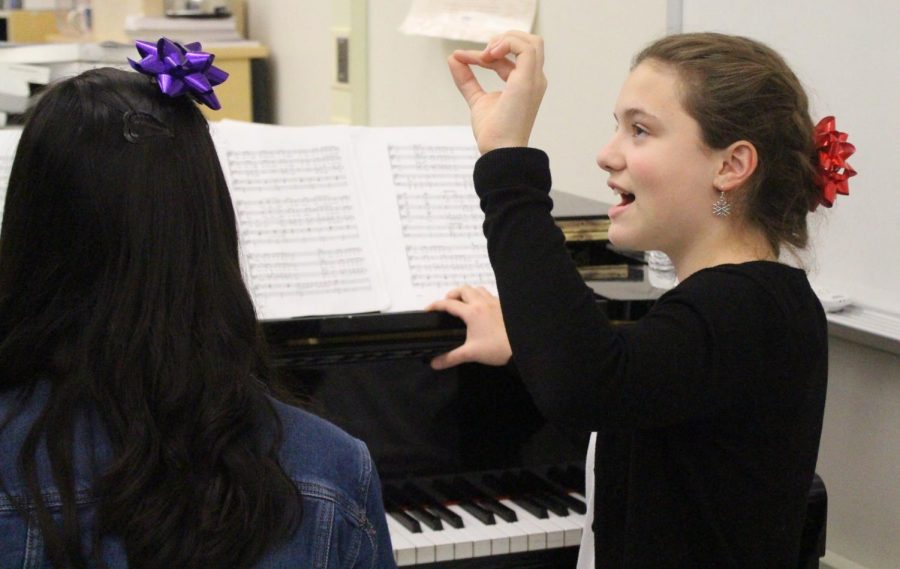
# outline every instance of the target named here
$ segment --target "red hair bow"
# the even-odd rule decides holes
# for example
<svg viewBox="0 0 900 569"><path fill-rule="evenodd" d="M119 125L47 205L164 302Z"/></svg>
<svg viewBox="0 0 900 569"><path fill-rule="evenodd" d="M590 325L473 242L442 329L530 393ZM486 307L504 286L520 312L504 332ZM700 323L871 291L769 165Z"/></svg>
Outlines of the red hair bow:
<svg viewBox="0 0 900 569"><path fill-rule="evenodd" d="M837 131L835 117L827 116L816 125L814 134L819 163L819 174L817 182L821 190L820 203L825 206L831 208L838 194L849 195L848 179L857 173L846 161L855 151L855 146L847 142L847 133ZM819 205L815 204L812 209Z"/></svg>

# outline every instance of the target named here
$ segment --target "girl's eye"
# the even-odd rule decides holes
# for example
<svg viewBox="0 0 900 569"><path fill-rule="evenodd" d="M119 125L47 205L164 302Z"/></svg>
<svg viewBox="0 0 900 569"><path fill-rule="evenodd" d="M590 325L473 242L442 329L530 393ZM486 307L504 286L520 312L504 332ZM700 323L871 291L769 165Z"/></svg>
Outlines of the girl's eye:
<svg viewBox="0 0 900 569"><path fill-rule="evenodd" d="M634 123L632 126L633 135L638 136L640 136L648 134L648 131L641 126L640 124Z"/></svg>

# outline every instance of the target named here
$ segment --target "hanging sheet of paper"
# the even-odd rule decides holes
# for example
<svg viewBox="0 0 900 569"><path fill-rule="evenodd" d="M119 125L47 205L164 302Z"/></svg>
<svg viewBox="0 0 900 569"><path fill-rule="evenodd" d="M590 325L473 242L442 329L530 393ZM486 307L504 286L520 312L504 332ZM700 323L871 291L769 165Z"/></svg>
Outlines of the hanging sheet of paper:
<svg viewBox="0 0 900 569"><path fill-rule="evenodd" d="M531 32L538 0L413 0L408 14L400 29L402 33L484 43L497 34L513 29L527 32Z"/></svg>

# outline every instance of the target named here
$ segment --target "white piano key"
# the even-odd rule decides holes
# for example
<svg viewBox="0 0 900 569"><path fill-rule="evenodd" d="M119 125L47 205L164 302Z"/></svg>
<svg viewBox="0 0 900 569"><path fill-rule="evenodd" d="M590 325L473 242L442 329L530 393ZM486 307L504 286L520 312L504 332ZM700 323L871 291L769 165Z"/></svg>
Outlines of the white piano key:
<svg viewBox="0 0 900 569"><path fill-rule="evenodd" d="M460 515L465 527L465 531L469 534L471 540L473 557L482 557L491 555L491 536L486 534L483 530L485 526L470 514L460 507L454 505L452 506L447 506L450 510Z"/></svg>
<svg viewBox="0 0 900 569"><path fill-rule="evenodd" d="M455 528L444 521L444 531L446 535L454 545L454 560L473 558L475 556L474 549L474 545L477 540L476 534L470 532L468 528ZM488 542L486 555L490 554Z"/></svg>
<svg viewBox="0 0 900 569"><path fill-rule="evenodd" d="M490 554L493 555L505 554L509 553L509 536L507 532L498 529L496 525L491 525L483 524L476 518L457 505L451 505L447 507L458 514L463 520L465 527L471 531L477 532L479 536L483 536L490 542Z"/></svg>
<svg viewBox="0 0 900 569"><path fill-rule="evenodd" d="M520 521L528 522L538 527L543 534L545 541L545 547L549 549L563 547L565 543L564 533L562 529L554 523L548 520L535 517L524 509L515 504L510 500L506 499L500 501L515 512Z"/></svg>
<svg viewBox="0 0 900 569"><path fill-rule="evenodd" d="M521 525L516 522L508 522L502 519L498 516L495 516L497 527L503 531L506 531L510 537L510 553L525 552L529 550L528 545L528 537L527 532Z"/></svg>
<svg viewBox="0 0 900 569"><path fill-rule="evenodd" d="M528 541L528 551L547 549L547 535L545 529L541 527L535 522L536 518L530 514L521 514L525 510L517 506L513 510L517 516L517 521L512 523L522 529L523 533L527 535ZM508 500L500 500L501 503L508 506L511 502Z"/></svg>
<svg viewBox="0 0 900 569"><path fill-rule="evenodd" d="M562 530L564 534L564 546L572 546L580 544L581 537L583 526L583 518L580 523L574 516L571 510L568 516L560 516L548 511L548 516L550 520L558 525Z"/></svg>
<svg viewBox="0 0 900 569"><path fill-rule="evenodd" d="M494 516L498 526L507 528L512 531L515 531L518 537L515 540L515 549L511 538L510 552L519 552L524 544L524 551L530 551L546 549L546 531L517 514L517 521L513 522L507 522L503 520L498 516Z"/></svg>
<svg viewBox="0 0 900 569"><path fill-rule="evenodd" d="M422 531L422 535L434 543L435 551L435 561L437 562L454 560L455 547L453 542L444 529L438 530L434 530L424 524L421 524Z"/></svg>
<svg viewBox="0 0 900 569"><path fill-rule="evenodd" d="M392 525L391 522L397 523L394 519L388 518L388 527L392 544L394 559L398 566L407 566L416 564L416 550L415 545L411 542ZM399 524L395 524L401 529L406 530Z"/></svg>
<svg viewBox="0 0 900 569"><path fill-rule="evenodd" d="M425 537L420 533L414 533L409 531L398 522L388 515L387 519L389 530L392 536L396 534L405 537L415 548L416 564L431 563L435 562L435 546L433 542Z"/></svg>

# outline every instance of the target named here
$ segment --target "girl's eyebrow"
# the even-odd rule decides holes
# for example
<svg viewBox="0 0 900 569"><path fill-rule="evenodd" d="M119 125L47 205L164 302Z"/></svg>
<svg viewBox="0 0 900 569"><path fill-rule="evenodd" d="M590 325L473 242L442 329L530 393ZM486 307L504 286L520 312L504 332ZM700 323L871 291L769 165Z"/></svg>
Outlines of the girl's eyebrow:
<svg viewBox="0 0 900 569"><path fill-rule="evenodd" d="M623 118L630 119L636 117L644 117L657 120L659 119L656 116L639 107L634 107L626 109L623 113ZM618 122L619 118L615 112L613 114L614 117Z"/></svg>

